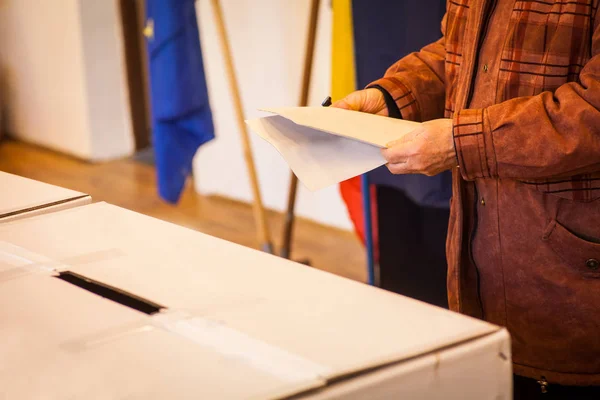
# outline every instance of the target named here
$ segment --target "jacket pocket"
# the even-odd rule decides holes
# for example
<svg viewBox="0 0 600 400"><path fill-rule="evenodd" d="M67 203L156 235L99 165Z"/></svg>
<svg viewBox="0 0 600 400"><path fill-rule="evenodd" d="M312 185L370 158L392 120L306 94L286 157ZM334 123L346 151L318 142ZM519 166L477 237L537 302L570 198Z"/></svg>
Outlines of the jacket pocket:
<svg viewBox="0 0 600 400"><path fill-rule="evenodd" d="M552 220L546 229L542 238L563 261L570 267L579 271L584 278L600 279L600 239L592 238L582 238L576 235L555 220Z"/></svg>
<svg viewBox="0 0 600 400"><path fill-rule="evenodd" d="M580 203L588 203L600 199L600 172L574 176L562 179L552 179L529 181L520 181L521 183L532 187L545 194L554 196Z"/></svg>

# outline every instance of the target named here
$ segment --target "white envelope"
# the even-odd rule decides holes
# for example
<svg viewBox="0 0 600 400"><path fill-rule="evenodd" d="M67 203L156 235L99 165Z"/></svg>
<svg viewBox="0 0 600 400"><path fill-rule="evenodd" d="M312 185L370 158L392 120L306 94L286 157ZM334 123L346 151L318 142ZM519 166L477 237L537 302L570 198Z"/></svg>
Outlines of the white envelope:
<svg viewBox="0 0 600 400"><path fill-rule="evenodd" d="M315 191L367 172L387 163L381 154L380 149L418 127L419 123L330 107L286 107L263 109L277 115L246 121L250 128L278 150L301 182L311 191Z"/></svg>

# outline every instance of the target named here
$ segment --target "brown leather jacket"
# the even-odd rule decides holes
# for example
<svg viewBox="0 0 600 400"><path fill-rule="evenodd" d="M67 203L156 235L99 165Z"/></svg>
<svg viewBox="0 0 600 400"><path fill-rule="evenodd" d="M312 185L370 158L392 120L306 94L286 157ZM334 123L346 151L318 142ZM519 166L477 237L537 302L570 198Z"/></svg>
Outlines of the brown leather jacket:
<svg viewBox="0 0 600 400"><path fill-rule="evenodd" d="M508 327L512 335L514 368L517 374L563 384L582 385L600 385L600 20L597 14L598 0L449 0L442 27L444 38L394 64L382 79L374 82L392 95L405 119L421 121L444 117L453 118L455 145L459 166L453 173L453 196L447 244L449 301L452 309Z"/></svg>

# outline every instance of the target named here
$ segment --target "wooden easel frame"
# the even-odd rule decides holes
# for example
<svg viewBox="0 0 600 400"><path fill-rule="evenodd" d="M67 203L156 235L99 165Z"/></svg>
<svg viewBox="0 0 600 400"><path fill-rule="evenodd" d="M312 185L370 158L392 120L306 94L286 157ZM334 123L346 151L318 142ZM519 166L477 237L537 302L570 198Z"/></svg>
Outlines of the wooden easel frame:
<svg viewBox="0 0 600 400"><path fill-rule="evenodd" d="M233 64L233 59L225 25L222 8L219 0L211 0L216 22L222 52L224 57L228 80L233 100L237 123L241 136L245 160L249 175L254 200L253 207L255 220L258 228L257 233L262 250L274 254L273 246L271 241L267 218L261 195L257 174L247 128L244 117L239 88ZM299 106L307 106L312 70L317 26L320 4L320 0L311 0L311 5L305 55L304 60ZM288 194L288 198L282 242L281 257L290 258L294 222L295 218L294 213L298 179L292 172Z"/></svg>
<svg viewBox="0 0 600 400"><path fill-rule="evenodd" d="M239 86L233 64L233 59L225 25L222 8L219 0L211 0L220 41L221 50L224 58L227 75L233 101L237 124L240 131L245 161L248 171L254 201L253 204L254 218L257 225L257 233L261 250L273 254L274 252L270 236L269 228L265 209L263 204L255 165L249 137L242 106Z"/></svg>
<svg viewBox="0 0 600 400"><path fill-rule="evenodd" d="M307 37L300 96L299 101L299 106L307 106L312 73L312 69L315 47L316 35L320 4L320 0L311 0L311 6L309 18L309 25ZM290 182L288 192L288 198L283 231L282 244L280 255L284 258L290 258L292 245L294 223L295 221L295 205L297 194L298 177L292 172L290 175Z"/></svg>

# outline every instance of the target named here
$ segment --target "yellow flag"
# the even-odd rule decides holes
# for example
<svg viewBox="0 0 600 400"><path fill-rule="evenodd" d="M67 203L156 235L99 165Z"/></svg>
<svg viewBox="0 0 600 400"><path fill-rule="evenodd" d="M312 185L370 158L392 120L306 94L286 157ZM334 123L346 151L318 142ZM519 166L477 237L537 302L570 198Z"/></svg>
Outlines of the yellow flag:
<svg viewBox="0 0 600 400"><path fill-rule="evenodd" d="M332 0L333 17L332 36L332 64L331 87L331 95L333 102L341 99L356 89L356 81L353 32L352 9L352 0Z"/></svg>

